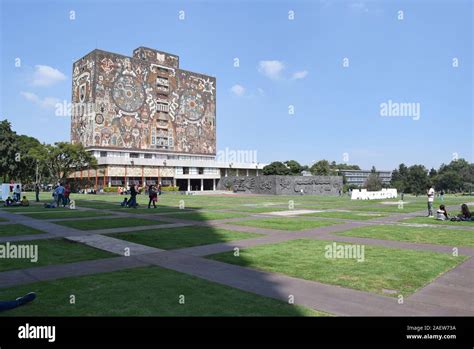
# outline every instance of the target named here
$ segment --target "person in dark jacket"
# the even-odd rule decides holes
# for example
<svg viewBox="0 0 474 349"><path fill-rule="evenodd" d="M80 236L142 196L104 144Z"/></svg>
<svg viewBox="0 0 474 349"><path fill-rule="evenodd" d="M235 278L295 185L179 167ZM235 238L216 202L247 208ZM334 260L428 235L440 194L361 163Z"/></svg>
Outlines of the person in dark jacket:
<svg viewBox="0 0 474 349"><path fill-rule="evenodd" d="M135 190L135 185L132 184L130 187L130 193L131 197L128 204L129 207L132 207L136 209L137 207L136 197L138 193L136 189Z"/></svg>

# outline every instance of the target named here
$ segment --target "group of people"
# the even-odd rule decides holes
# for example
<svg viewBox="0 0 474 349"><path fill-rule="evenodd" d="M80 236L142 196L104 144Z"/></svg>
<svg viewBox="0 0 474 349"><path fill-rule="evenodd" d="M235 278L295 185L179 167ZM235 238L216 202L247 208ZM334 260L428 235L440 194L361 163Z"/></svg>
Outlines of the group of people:
<svg viewBox="0 0 474 349"><path fill-rule="evenodd" d="M132 184L129 191L130 195L130 199L126 198L120 203L121 207L135 208L139 207L137 202L136 197L139 193L135 187L136 186ZM149 186L147 190L148 195L149 199L148 208L152 208L151 207L152 204L154 208L157 208L156 203L158 200L158 195L161 195L161 186L159 183L158 186L150 185Z"/></svg>
<svg viewBox="0 0 474 349"><path fill-rule="evenodd" d="M53 196L53 202L44 204L45 209L46 208L54 208L62 206L65 207L70 204L70 196L71 190L69 184L66 184L64 187L62 183L59 183L53 191L52 198Z"/></svg>
<svg viewBox="0 0 474 349"><path fill-rule="evenodd" d="M448 213L445 205L441 204L438 209L436 213L436 219L439 220L464 221L474 221L474 218L471 213L467 204L461 204L461 213L452 217ZM433 187L429 187L427 191L428 203L428 217L434 218L433 210L433 206L435 195L435 191ZM441 201L443 201L444 191L441 191L440 196Z"/></svg>
<svg viewBox="0 0 474 349"><path fill-rule="evenodd" d="M25 195L22 199L21 197L21 187L17 183L16 188L14 185L10 185L10 191L12 195L7 197L5 201L4 206L8 207L15 206L29 206L29 202Z"/></svg>

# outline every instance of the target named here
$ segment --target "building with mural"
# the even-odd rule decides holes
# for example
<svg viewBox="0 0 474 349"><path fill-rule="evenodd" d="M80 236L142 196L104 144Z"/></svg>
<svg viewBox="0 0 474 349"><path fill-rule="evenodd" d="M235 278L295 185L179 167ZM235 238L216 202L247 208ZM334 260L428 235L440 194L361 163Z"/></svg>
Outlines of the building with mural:
<svg viewBox="0 0 474 349"><path fill-rule="evenodd" d="M80 143L98 159L98 168L74 172L71 178L82 179L87 178L96 188L116 186L143 185L160 183L164 186L173 185L183 190L215 190L219 179L224 176L247 176L258 175L263 166L255 162L228 162L216 160L216 78L180 69L178 56L149 48L140 47L135 49L131 57L96 49L73 64L71 134L71 143Z"/></svg>

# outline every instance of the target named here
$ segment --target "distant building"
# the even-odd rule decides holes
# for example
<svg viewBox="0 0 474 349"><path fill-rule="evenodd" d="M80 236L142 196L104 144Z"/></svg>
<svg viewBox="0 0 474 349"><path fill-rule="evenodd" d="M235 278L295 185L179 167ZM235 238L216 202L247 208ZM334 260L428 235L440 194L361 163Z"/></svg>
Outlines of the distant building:
<svg viewBox="0 0 474 349"><path fill-rule="evenodd" d="M367 179L371 173L371 170L338 170L338 174L345 176L346 180L346 184L351 185L363 186ZM392 171L376 171L382 183L388 185L391 181Z"/></svg>

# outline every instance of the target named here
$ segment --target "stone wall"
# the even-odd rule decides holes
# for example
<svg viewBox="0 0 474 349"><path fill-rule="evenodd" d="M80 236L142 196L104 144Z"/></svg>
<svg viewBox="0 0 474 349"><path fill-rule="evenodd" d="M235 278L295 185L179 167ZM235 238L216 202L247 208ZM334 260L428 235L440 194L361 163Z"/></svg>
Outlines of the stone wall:
<svg viewBox="0 0 474 349"><path fill-rule="evenodd" d="M341 176L275 176L233 176L221 178L217 186L217 190L226 190L229 188L233 191L239 193L265 194L276 195L301 195L301 189L305 195L338 195L343 186L343 180Z"/></svg>

